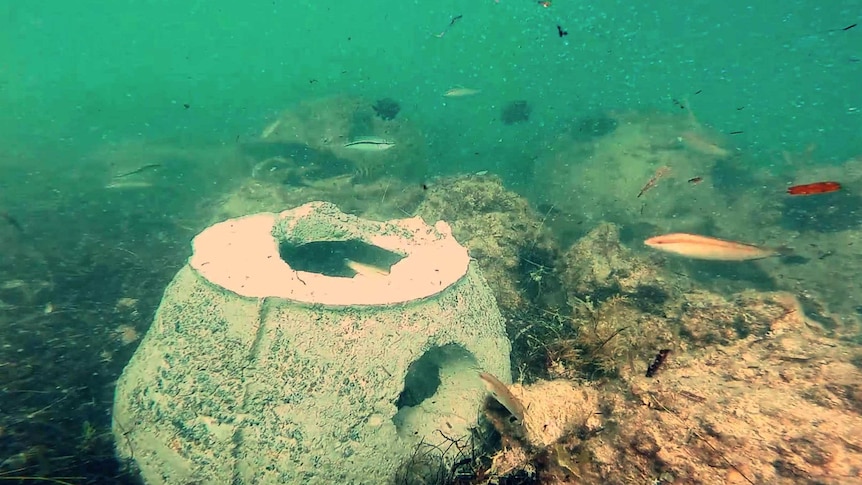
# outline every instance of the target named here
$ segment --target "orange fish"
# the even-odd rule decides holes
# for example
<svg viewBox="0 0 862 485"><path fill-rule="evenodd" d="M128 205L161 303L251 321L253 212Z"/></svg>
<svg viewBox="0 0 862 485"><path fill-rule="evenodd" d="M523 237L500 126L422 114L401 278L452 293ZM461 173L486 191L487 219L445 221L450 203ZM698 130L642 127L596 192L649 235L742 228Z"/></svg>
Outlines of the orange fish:
<svg viewBox="0 0 862 485"><path fill-rule="evenodd" d="M696 259L720 261L741 261L761 259L782 254L779 250L715 238L683 233L673 233L654 237L645 240L645 244L652 248L690 258Z"/></svg>

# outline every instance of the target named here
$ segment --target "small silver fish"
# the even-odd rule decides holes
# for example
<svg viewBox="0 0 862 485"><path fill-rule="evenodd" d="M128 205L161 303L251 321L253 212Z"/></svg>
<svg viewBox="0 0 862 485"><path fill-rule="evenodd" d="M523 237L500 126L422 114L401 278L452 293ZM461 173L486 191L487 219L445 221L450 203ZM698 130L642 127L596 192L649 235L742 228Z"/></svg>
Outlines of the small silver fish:
<svg viewBox="0 0 862 485"><path fill-rule="evenodd" d="M152 187L152 183L145 181L121 181L113 180L103 188L111 190L136 189L140 189Z"/></svg>
<svg viewBox="0 0 862 485"><path fill-rule="evenodd" d="M261 139L265 139L272 135L277 129L280 125L283 119L279 118L265 127L261 134Z"/></svg>
<svg viewBox="0 0 862 485"><path fill-rule="evenodd" d="M444 97L459 97L472 96L480 93L481 90L462 87L461 86L450 89L443 94Z"/></svg>
<svg viewBox="0 0 862 485"><path fill-rule="evenodd" d="M344 144L344 148L349 148L354 150L367 151L381 151L389 149L395 146L395 142L379 138L364 138L360 139L357 139Z"/></svg>

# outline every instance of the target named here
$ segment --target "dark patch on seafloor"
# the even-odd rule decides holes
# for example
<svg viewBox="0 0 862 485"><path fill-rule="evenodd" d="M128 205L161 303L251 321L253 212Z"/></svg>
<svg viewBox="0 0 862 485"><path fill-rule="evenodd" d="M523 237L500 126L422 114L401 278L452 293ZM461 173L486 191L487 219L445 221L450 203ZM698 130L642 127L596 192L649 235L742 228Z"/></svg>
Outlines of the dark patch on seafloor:
<svg viewBox="0 0 862 485"><path fill-rule="evenodd" d="M708 179L715 189L720 193L725 194L729 197L733 197L741 190L748 190L755 182L750 171L742 163L739 158L732 158L719 163L714 164L708 175Z"/></svg>
<svg viewBox="0 0 862 485"><path fill-rule="evenodd" d="M580 119L576 124L576 140L588 140L605 136L614 132L617 128L618 124L617 120L609 117L601 116L597 117L588 117Z"/></svg>
<svg viewBox="0 0 862 485"><path fill-rule="evenodd" d="M378 99L372 107L377 116L384 120L393 120L400 111L400 105L396 100L387 97L387 98Z"/></svg>
<svg viewBox="0 0 862 485"><path fill-rule="evenodd" d="M783 202L780 224L783 228L791 230L829 233L855 229L862 226L862 196L844 190L837 192L807 196L787 196Z"/></svg>
<svg viewBox="0 0 862 485"><path fill-rule="evenodd" d="M671 296L666 290L656 285L643 284L637 286L633 292L629 294L635 306L644 313L661 315L664 311L664 306Z"/></svg>
<svg viewBox="0 0 862 485"><path fill-rule="evenodd" d="M112 485L141 482L117 460L111 424L114 384L150 323L165 287L187 256L188 246L173 242L187 240L189 235L158 210L158 201L151 200L153 211L142 217L136 205L114 206L115 212L88 212L85 200L74 200L37 219L23 210L15 213L29 221L27 243L44 258L44 267L4 272L3 277L29 282L48 281L50 285L34 294L22 294L19 299L4 295L3 321L13 324L15 331L8 332L0 351L4 380L0 395L3 411L0 415L0 480L21 477L21 483L56 481L56 477L75 477L72 483ZM121 341L122 328L134 329L128 341ZM57 231L56 227L67 227L70 220L77 222L71 230ZM121 306L125 300L136 302L130 307ZM152 235L164 231L163 239Z"/></svg>
<svg viewBox="0 0 862 485"><path fill-rule="evenodd" d="M698 286L720 292L730 291L735 292L751 289L759 291L776 291L780 288L775 279L761 267L750 262L693 260L684 260L680 258L674 258L676 263L685 267L684 273L687 277L697 282Z"/></svg>
<svg viewBox="0 0 862 485"><path fill-rule="evenodd" d="M564 287L557 269L561 263L558 259L556 254L547 248L534 245L519 252L518 258L519 262L518 272L521 276L517 281L519 288L524 294L526 298L532 301L534 306L540 307L557 306L565 306L566 298Z"/></svg>
<svg viewBox="0 0 862 485"><path fill-rule="evenodd" d="M504 105L501 111L501 121L508 126L516 123L528 121L531 113L532 109L528 102L524 100L515 100Z"/></svg>

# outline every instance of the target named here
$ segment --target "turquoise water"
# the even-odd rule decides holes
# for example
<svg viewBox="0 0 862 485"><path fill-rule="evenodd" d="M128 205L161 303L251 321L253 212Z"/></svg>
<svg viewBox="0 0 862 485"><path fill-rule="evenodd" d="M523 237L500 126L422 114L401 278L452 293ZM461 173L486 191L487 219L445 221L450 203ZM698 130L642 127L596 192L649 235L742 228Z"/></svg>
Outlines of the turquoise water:
<svg viewBox="0 0 862 485"><path fill-rule="evenodd" d="M857 153L862 97L858 89L861 28L838 31L860 20L859 2L850 0L822 3L795 1L753 6L694 1L670 7L664 2L554 2L548 9L528 0L467 2L364 2L357 8L330 2L254 2L247 5L215 2L70 2L8 3L3 8L4 68L0 74L0 102L5 113L1 132L6 146L59 150L101 140L140 134L146 137L179 137L225 142L256 129L284 107L303 99L344 92L372 97L389 96L403 101L405 113L426 127L435 160L444 166L468 163L463 156L477 151L487 155L478 165L492 164L510 149L527 150L541 132L552 132L578 114L621 109L674 109L671 99L692 98L699 119L722 131L745 130L738 143L768 152L780 147L792 149L816 143L827 160L841 161ZM516 133L505 132L493 121L496 109L507 100L523 98L535 103L535 125ZM440 95L457 84L483 90L481 102L467 110ZM442 38L436 38L455 15L464 15ZM557 23L569 33L561 39L557 34Z"/></svg>
<svg viewBox="0 0 862 485"><path fill-rule="evenodd" d="M7 408L39 422L25 430L26 418L0 423L0 436L14 436L0 446L0 480L20 466L23 474L75 475L74 483L112 483L126 478L114 464L109 422L113 383L135 346L107 350L95 342L118 338L117 314L144 333L165 286L187 256L189 238L206 223L194 216L248 170L215 150L259 138L262 129L296 103L344 94L372 100L390 96L401 103L400 117L419 127L427 143L429 176L489 170L502 176L510 187L541 197L543 172L532 165L574 121L611 112L676 113L683 102L703 125L732 137L733 144L755 168L782 170L782 152L799 154L816 145L816 164L835 165L862 154L862 4L857 0L762 2L756 5L712 1L644 2L552 0L548 7L530 0L306 2L132 1L9 1L0 6L0 209L24 229L1 232L28 249L5 259L0 280L17 281L23 268L76 292L43 298L35 289L27 313L10 313L8 328L0 329L0 346L26 349L43 364L23 364L12 351L0 353L1 387ZM210 164L190 163L159 175L160 190L105 193L105 159L92 154L128 141L215 149ZM533 109L528 123L501 124L501 107L514 100L527 100ZM470 98L443 97L445 91L459 86L481 91ZM112 306L130 293L141 298L134 310ZM44 451L45 443L64 442L54 454ZM138 294L129 287L128 274L140 285Z"/></svg>

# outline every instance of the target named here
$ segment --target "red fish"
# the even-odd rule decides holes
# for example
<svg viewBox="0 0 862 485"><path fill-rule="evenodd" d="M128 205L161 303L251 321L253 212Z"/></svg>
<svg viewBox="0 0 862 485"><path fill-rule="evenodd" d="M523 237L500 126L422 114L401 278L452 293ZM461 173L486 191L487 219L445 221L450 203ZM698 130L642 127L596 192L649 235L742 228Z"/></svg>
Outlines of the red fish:
<svg viewBox="0 0 862 485"><path fill-rule="evenodd" d="M839 182L826 181L824 182L819 182L792 186L787 189L787 193L791 195L810 195L826 193L838 191L842 188Z"/></svg>

